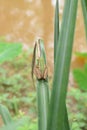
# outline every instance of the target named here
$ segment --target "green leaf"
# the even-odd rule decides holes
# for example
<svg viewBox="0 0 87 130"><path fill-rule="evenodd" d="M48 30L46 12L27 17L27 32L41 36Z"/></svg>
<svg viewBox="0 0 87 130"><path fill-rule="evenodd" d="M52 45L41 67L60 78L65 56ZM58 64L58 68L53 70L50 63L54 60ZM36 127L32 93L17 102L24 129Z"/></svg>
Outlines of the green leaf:
<svg viewBox="0 0 87 130"><path fill-rule="evenodd" d="M55 64L56 56L56 52L58 44L59 34L59 4L58 0L56 0L55 14L54 28L54 62Z"/></svg>
<svg viewBox="0 0 87 130"><path fill-rule="evenodd" d="M6 125L12 122L13 121L11 116L8 110L4 105L0 104L0 114L3 120L4 124L6 124Z"/></svg>
<svg viewBox="0 0 87 130"><path fill-rule="evenodd" d="M56 61L54 73L53 86L51 97L50 107L49 114L48 122L48 126L47 130L62 130L63 128L63 124L65 113L65 106L67 90L69 74L70 62L71 60L72 48L74 36L74 32L75 26L76 21L77 7L78 0L71 0L71 3L70 0L66 0L65 3L66 3L65 6L66 4L65 16L63 16L63 22L62 24L60 33L59 38L58 46L57 50ZM67 24L66 26L65 22L65 19L68 19ZM66 9L67 11L68 9L69 17L67 17L67 13ZM70 3L70 9L69 6L69 1Z"/></svg>
<svg viewBox="0 0 87 130"><path fill-rule="evenodd" d="M9 43L0 43L0 63L2 63L6 61L10 60L14 58L19 54L20 54L20 53L22 49L22 44L16 43L13 44Z"/></svg>
<svg viewBox="0 0 87 130"><path fill-rule="evenodd" d="M49 93L48 88L48 82L43 80L38 80L37 83L37 92L38 106L38 123L39 127L38 125L39 130L46 130L47 128L47 123L48 109L49 99L49 95L48 91Z"/></svg>
<svg viewBox="0 0 87 130"><path fill-rule="evenodd" d="M82 7L84 20L85 27L86 35L86 40L87 38L87 0L81 0Z"/></svg>
<svg viewBox="0 0 87 130"><path fill-rule="evenodd" d="M55 14L55 18L54 27L54 66L55 66L56 61L56 55L58 46L59 34L59 4L58 0L56 0ZM63 127L65 127L62 129L67 130L71 129L69 128L68 115L67 116L68 112L67 114L66 103L65 105L65 115ZM65 23L67 24L67 20L69 19L65 19ZM70 2L68 3L69 5L68 9L70 7ZM68 15L68 10L67 11L67 17ZM56 68L54 67L54 69Z"/></svg>
<svg viewBox="0 0 87 130"><path fill-rule="evenodd" d="M73 72L73 74L74 78L81 90L83 90L87 91L87 66L86 64L84 70L79 69L75 69Z"/></svg>
<svg viewBox="0 0 87 130"><path fill-rule="evenodd" d="M75 55L79 57L86 58L87 58L87 52L76 52Z"/></svg>

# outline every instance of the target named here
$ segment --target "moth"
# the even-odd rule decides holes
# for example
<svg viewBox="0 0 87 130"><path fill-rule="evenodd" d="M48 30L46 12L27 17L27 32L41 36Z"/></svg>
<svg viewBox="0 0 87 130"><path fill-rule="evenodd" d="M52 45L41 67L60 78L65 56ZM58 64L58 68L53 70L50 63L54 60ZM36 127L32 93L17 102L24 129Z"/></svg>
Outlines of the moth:
<svg viewBox="0 0 87 130"><path fill-rule="evenodd" d="M40 68L40 63L41 62L39 58L40 58L40 51L42 51L40 50L40 46L38 46L39 44L37 45L37 43L36 42L34 47L34 51L33 51L33 59L32 59L32 80L34 75L36 76L37 79L41 80L41 79L46 80L48 76L48 69L46 65L44 65L43 71L41 70L41 68ZM36 50L38 48L38 53L39 55L36 55L36 53L37 51ZM37 61L37 64L36 64L36 61ZM40 51L39 50L40 50Z"/></svg>
<svg viewBox="0 0 87 130"><path fill-rule="evenodd" d="M48 76L48 69L46 65L45 67L43 73L37 65L34 69L34 74L36 75L37 79L42 80L46 80Z"/></svg>

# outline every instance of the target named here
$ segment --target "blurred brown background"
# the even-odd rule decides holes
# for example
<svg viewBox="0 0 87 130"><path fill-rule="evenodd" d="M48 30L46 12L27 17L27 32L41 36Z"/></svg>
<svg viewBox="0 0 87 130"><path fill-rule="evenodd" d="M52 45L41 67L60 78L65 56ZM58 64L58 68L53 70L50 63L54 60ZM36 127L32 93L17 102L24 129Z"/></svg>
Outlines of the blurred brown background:
<svg viewBox="0 0 87 130"><path fill-rule="evenodd" d="M48 63L50 67L50 71L52 71L53 65L53 38L54 36L53 31L54 13L55 2L56 0L16 0L0 0L0 37L4 36L6 39L6 41L19 42L21 42L26 50L27 48L32 47L33 47L34 41L39 37L43 38L45 42L46 50L48 59ZM79 1L79 5L77 19L76 30L74 43L73 52L72 63L72 67L76 65L74 64L77 64L77 61L75 61L74 51L86 51L87 49L86 45L86 41L84 27L82 12L80 3ZM61 22L63 10L64 0L60 0L60 24Z"/></svg>

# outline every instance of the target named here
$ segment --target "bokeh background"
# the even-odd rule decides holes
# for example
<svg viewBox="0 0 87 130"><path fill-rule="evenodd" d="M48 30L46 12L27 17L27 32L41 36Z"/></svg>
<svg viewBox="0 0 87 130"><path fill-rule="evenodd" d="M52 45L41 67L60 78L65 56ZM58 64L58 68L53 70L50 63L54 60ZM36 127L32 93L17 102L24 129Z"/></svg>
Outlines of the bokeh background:
<svg viewBox="0 0 87 130"><path fill-rule="evenodd" d="M55 0L36 0L38 1L32 0L0 0L0 34L1 38L3 36L5 37L7 41L12 42L21 42L26 50L27 49L31 46L32 48L34 44L34 41L38 38L42 38L43 40L44 38L47 55L49 67L51 68L50 71L52 71L53 65L53 44L54 32L53 30L54 14ZM86 51L87 49L86 44L86 40L84 30L84 26L82 12L80 2L79 0L79 3L76 28L75 38L73 50L73 56L72 61L76 60L75 59L74 54L75 51ZM60 0L60 25L61 27L62 14L63 12L64 0Z"/></svg>
<svg viewBox="0 0 87 130"><path fill-rule="evenodd" d="M33 89L33 86L31 76L31 69L32 51L34 44L35 40L39 38L40 38L44 39L47 56L49 70L50 84L52 84L53 68L53 57L54 29L54 18L55 4L56 0L0 0L0 37L3 41L3 39L7 42L12 42L10 43L19 42L23 45L23 50L24 50L20 56L16 59L10 62L8 62L0 66L0 103L5 104L13 115L19 115L19 117L29 114L32 126L36 128L37 122L36 96L36 92L34 87ZM75 121L76 122L82 125L82 122L84 125L80 127L85 129L83 130L87 130L87 119L83 119L87 113L87 102L86 104L87 98L87 91L85 94L84 92L79 90L77 85L73 78L72 70L77 67L82 68L84 64L87 59L75 56L75 52L86 52L87 50L86 40L85 33L83 17L81 5L80 1L79 1L77 17L76 25L74 43L71 64L69 82L69 95L68 100L69 114L71 123ZM60 7L59 11L60 15L59 14L60 20L60 29L61 27L62 17L64 4L64 0L59 0ZM0 127L3 123L1 117L0 119ZM83 114L79 114L80 111ZM78 130L76 129L78 128L74 129L72 130ZM72 98L75 96L75 99ZM74 103L74 108L73 106ZM77 129L80 130L82 129Z"/></svg>

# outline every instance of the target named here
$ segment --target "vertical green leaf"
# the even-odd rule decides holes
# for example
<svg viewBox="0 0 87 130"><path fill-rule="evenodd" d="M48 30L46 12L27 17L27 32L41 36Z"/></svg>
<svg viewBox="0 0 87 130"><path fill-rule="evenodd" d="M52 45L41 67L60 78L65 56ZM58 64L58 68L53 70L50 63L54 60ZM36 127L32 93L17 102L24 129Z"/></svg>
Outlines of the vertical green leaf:
<svg viewBox="0 0 87 130"><path fill-rule="evenodd" d="M70 0L67 0L65 1L66 9L68 8L69 17L66 17L67 20L68 18L67 29L64 28L66 28L65 25L66 27L65 20L63 16L63 21L60 34L59 37L59 41L57 51L56 59L55 70L54 74L53 87L51 96L50 109L49 115L48 124L47 130L62 130L63 128L63 124L65 113L65 106L67 90L68 83L69 71L71 58L72 48L73 43L74 33L76 18L77 6L78 0L71 0L71 3ZM70 9L67 7L67 3L70 2ZM67 13L64 15L67 16ZM66 32L64 31L65 29L66 31ZM68 11L64 11L66 12Z"/></svg>
<svg viewBox="0 0 87 130"><path fill-rule="evenodd" d="M58 44L59 32L59 4L58 0L56 0L55 14L54 27L54 63L55 65L56 56L56 52Z"/></svg>
<svg viewBox="0 0 87 130"><path fill-rule="evenodd" d="M0 114L2 118L5 125L9 124L10 123L13 121L11 116L7 108L4 106L0 104Z"/></svg>
<svg viewBox="0 0 87 130"><path fill-rule="evenodd" d="M49 93L48 86L48 81L42 80L38 80L37 83L37 93L38 107L38 130L46 130L47 128L47 121L48 111L49 99L49 95L48 91Z"/></svg>
<svg viewBox="0 0 87 130"><path fill-rule="evenodd" d="M86 41L87 39L87 0L81 0L82 7L84 20L85 27L86 35Z"/></svg>
<svg viewBox="0 0 87 130"><path fill-rule="evenodd" d="M56 62L56 53L57 53L57 48L58 48L58 39L59 39L59 3L58 0L56 0L56 7L55 7L55 23L54 23L54 66L55 66L55 62ZM64 124L63 125L64 128L63 128L64 130L69 130L70 128L69 128L69 121L68 121L67 109L66 109L66 105L65 105L65 118L64 118ZM64 16L65 18L64 19L66 20L64 21L66 24L65 32L67 28L67 21L68 21L68 19L66 19L66 17L65 17L67 15L68 18L68 10L70 8L70 1L69 2L67 2L67 11L66 8L64 9L65 12L64 12ZM65 35L63 35L63 38ZM54 68L55 69L55 67ZM65 6L66 7L66 6Z"/></svg>

